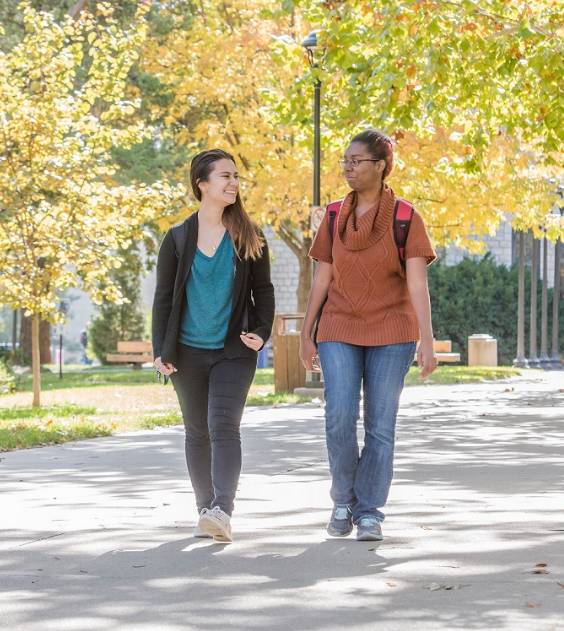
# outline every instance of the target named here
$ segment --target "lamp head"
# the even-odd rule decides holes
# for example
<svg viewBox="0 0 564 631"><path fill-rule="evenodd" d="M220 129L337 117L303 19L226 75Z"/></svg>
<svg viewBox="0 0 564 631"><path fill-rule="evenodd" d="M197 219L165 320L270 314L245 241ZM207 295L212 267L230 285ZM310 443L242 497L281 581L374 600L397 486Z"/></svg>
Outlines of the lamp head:
<svg viewBox="0 0 564 631"><path fill-rule="evenodd" d="M303 47L309 50L310 49L317 47L318 43L317 42L317 35L318 31L313 31L309 33L309 35L303 40L302 45Z"/></svg>
<svg viewBox="0 0 564 631"><path fill-rule="evenodd" d="M318 47L317 34L320 31L311 31L307 37L303 40L302 45L306 50L308 55L308 59L311 67L315 67L314 50Z"/></svg>

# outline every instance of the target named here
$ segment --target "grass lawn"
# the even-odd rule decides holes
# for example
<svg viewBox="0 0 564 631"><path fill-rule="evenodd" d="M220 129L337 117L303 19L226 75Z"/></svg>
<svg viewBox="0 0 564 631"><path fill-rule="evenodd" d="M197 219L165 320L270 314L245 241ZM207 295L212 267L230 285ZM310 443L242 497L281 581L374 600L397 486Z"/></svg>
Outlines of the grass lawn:
<svg viewBox="0 0 564 631"><path fill-rule="evenodd" d="M419 376L419 371L416 367L412 367L409 372L406 379L406 385L446 385L464 383L474 383L504 379L520 375L522 371L515 368L506 366L494 367L477 367L459 366L439 365L433 373L423 382Z"/></svg>
<svg viewBox="0 0 564 631"><path fill-rule="evenodd" d="M175 393L170 383L166 386L157 383L153 369L133 370L129 368L104 367L93 368L80 366L66 369L63 379L59 379L56 369L42 373L42 409L31 408L31 376L20 377L17 393L0 396L0 451L64 442L97 436L109 435L114 432L182 424ZM520 374L519 370L507 367L491 368L472 368L461 366L440 366L424 384L446 384L467 383L506 378ZM289 393L274 393L273 369L258 369L247 402L247 406L268 406L299 403L312 400ZM417 368L412 367L406 381L407 386L421 384Z"/></svg>

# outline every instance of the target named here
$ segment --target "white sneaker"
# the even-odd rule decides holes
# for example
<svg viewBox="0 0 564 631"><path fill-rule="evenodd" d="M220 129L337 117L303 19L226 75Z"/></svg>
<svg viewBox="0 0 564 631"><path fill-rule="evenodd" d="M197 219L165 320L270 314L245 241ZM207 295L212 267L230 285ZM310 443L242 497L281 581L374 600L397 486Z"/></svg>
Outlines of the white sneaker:
<svg viewBox="0 0 564 631"><path fill-rule="evenodd" d="M198 522L198 524L194 527L193 533L193 537L200 538L213 538L208 534L201 529ZM203 514L206 509L202 509L199 514L199 518Z"/></svg>
<svg viewBox="0 0 564 631"><path fill-rule="evenodd" d="M232 534L231 530L230 517L216 505L213 509L202 509L199 520L198 527L201 531L209 536L213 537L215 541L224 542L228 543L232 541Z"/></svg>

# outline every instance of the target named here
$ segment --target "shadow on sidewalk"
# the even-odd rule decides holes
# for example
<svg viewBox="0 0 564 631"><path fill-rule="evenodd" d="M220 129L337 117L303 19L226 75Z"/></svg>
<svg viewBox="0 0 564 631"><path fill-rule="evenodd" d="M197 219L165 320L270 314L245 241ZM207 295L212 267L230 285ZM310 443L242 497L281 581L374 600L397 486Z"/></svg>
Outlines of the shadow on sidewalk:
<svg viewBox="0 0 564 631"><path fill-rule="evenodd" d="M459 402L447 390L436 399L404 405L399 419L395 477L385 526L386 540L380 546L348 540L326 540L323 528L328 511L306 505L298 498L304 484L316 489L328 478L321 409L254 410L244 419L244 476L266 478L274 501L281 486L296 485L297 508L269 511L270 503L246 489L239 500L260 501L259 509L247 516L233 546L222 546L184 536L185 528L98 528L48 532L15 530L4 530L0 563L1 589L11 595L6 609L19 607L17 618L26 629L39 620L50 628L103 628L117 631L135 625L149 629L313 631L349 627L367 629L493 629L530 627L557 628L564 602L564 536L561 510L564 485L564 427L553 395L470 397ZM24 452L10 454L2 464L1 492L22 493L22 520L26 509L26 495L32 486L43 489L42 507L53 512L95 510L102 520L105 511L126 500L128 509L147 510L158 493L186 493L181 500L189 503L181 428L171 428L160 432L118 436L34 451L32 463ZM71 503L51 497L50 486L64 482L78 491ZM533 574L536 563L547 563L547 573ZM30 534L48 538L29 546Z"/></svg>

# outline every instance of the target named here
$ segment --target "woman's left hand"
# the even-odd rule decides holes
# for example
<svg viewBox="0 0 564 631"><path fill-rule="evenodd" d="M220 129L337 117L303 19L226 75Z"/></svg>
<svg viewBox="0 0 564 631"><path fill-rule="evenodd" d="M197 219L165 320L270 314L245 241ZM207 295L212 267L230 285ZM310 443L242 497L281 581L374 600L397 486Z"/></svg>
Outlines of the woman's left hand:
<svg viewBox="0 0 564 631"><path fill-rule="evenodd" d="M437 365L437 360L434 353L432 340L430 341L426 341L422 340L417 350L417 361L421 378L424 379L436 369Z"/></svg>
<svg viewBox="0 0 564 631"><path fill-rule="evenodd" d="M253 333L245 333L240 335L241 340L245 345L253 350L258 352L260 350L264 343L263 339L259 336Z"/></svg>

